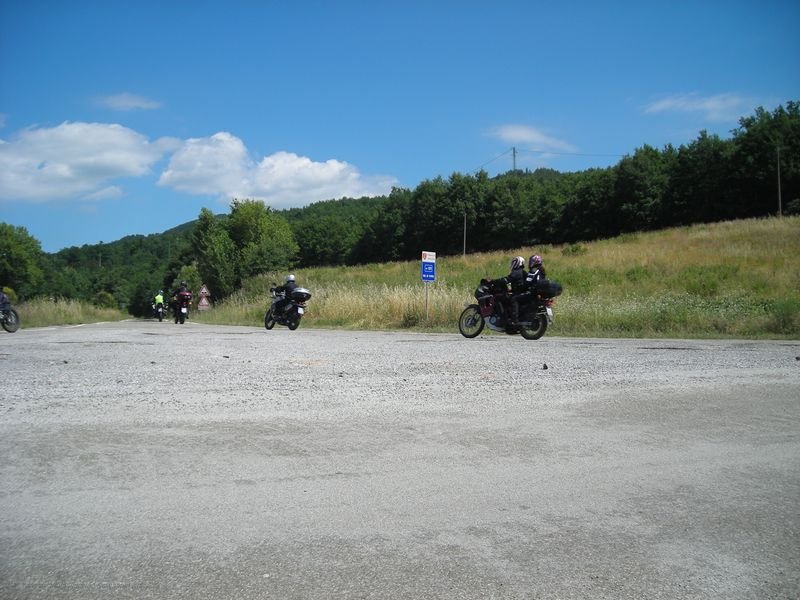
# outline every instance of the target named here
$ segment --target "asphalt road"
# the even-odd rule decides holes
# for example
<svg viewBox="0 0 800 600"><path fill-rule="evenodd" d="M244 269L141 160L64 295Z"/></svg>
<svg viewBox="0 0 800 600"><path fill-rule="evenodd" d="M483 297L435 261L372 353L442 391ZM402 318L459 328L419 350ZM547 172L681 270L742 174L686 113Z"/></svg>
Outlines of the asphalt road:
<svg viewBox="0 0 800 600"><path fill-rule="evenodd" d="M537 342L493 334L468 341L459 335L248 328L145 321L0 332L0 599L443 598L652 598L787 599L800 597L800 342L569 339L547 336Z"/></svg>

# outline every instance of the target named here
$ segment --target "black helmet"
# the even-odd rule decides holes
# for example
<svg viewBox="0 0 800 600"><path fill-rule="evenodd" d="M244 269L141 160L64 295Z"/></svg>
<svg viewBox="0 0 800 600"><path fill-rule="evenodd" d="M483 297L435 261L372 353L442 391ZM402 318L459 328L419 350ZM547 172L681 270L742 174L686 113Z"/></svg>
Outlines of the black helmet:
<svg viewBox="0 0 800 600"><path fill-rule="evenodd" d="M185 287L187 287L187 282L185 281L181 281L180 284L180 286Z"/></svg>

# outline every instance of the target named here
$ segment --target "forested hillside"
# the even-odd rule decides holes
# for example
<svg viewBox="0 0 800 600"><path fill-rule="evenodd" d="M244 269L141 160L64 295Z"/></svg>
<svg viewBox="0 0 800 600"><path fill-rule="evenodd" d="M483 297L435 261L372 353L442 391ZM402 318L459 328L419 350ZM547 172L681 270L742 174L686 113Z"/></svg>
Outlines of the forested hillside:
<svg viewBox="0 0 800 600"><path fill-rule="evenodd" d="M609 168L566 173L551 170L511 171L493 178L483 171L423 181L415 189L395 188L388 197L331 200L279 212L253 200L232 200L230 214L216 216L204 208L195 220L161 234L127 237L114 242L69 248L47 255L24 228L0 223L0 283L23 299L41 295L90 300L100 304L123 304L134 314L143 314L155 289L170 289L177 279L186 279L194 289L202 282L210 285L217 299L227 296L247 277L257 273L300 267L367 263L415 259L423 248L446 255L607 238L626 232L654 230L679 225L781 214L800 214L800 103L793 101L770 112L762 109L743 119L727 140L703 131L690 144L657 148L644 145Z"/></svg>

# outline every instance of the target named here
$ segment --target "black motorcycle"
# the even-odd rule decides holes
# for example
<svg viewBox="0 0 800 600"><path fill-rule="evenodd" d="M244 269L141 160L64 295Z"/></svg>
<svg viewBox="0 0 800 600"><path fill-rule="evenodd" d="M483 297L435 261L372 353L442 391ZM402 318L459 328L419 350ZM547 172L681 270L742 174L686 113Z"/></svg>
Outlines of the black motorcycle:
<svg viewBox="0 0 800 600"><path fill-rule="evenodd" d="M17 312L12 306L6 295L0 292L1 299L0 300L0 324L4 330L10 333L16 332L20 326L20 320Z"/></svg>
<svg viewBox="0 0 800 600"><path fill-rule="evenodd" d="M298 287L291 291L288 302L285 293L277 292L275 287L270 289L272 298L270 306L265 315L264 321L264 325L267 330L271 330L276 324L282 325L294 330L298 328L300 321L306 310L306 303L311 297L310 291L305 288Z"/></svg>
<svg viewBox="0 0 800 600"><path fill-rule="evenodd" d="M549 324L553 323L553 310L554 298L562 293L562 286L558 282L544 279L532 284L530 289L512 296L504 279L494 280L482 279L474 294L479 304L469 304L459 316L459 331L464 337L473 338L479 335L487 325L491 330L513 335L520 334L524 339L533 340L542 338ZM517 323L512 322L510 306L512 299L518 301L519 319Z"/></svg>

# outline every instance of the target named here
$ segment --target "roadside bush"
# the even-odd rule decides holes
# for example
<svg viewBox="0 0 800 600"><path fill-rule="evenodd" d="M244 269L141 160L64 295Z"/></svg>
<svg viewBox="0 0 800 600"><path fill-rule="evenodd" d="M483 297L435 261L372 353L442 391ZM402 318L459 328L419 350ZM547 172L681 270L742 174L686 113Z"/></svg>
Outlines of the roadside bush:
<svg viewBox="0 0 800 600"><path fill-rule="evenodd" d="M94 305L100 308L105 308L112 309L117 308L117 303L112 294L106 291L101 291L94 295L93 302Z"/></svg>

